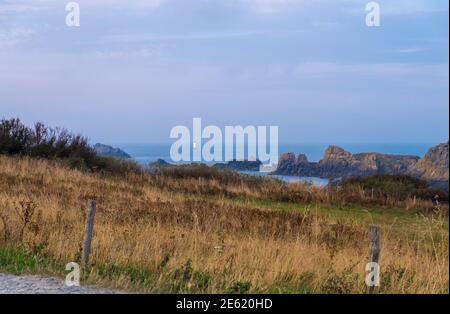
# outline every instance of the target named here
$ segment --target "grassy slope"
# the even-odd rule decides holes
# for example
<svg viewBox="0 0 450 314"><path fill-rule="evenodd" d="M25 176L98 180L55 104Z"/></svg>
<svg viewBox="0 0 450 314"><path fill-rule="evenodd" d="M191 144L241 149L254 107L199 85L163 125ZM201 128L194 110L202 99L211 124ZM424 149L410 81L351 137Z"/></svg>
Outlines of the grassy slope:
<svg viewBox="0 0 450 314"><path fill-rule="evenodd" d="M0 271L19 273L44 273L64 275L63 264L79 260L83 226L83 211L88 197L95 196L99 204L93 248L93 265L89 272L84 274L84 281L110 286L149 292L277 292L310 293L358 293L364 291L364 268L367 256L366 230L369 223L378 223L383 229L382 265L384 272L382 292L448 293L448 222L444 219L434 219L400 209L358 208L316 204L299 204L271 201L249 196L242 197L202 194L200 185L197 193L183 193L169 187L178 186L195 187L196 181L157 182L140 177L133 177L126 180L79 172L46 161L18 160L0 156L0 212L4 220L0 225ZM37 209L21 235L19 231L24 226L20 213L26 212L26 201ZM204 182L210 186L218 182Z"/></svg>

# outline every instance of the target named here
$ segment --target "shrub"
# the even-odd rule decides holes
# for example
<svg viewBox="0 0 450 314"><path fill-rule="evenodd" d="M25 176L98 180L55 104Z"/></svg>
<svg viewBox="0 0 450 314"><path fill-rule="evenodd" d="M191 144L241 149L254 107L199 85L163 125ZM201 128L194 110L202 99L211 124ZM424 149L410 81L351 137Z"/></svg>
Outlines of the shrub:
<svg viewBox="0 0 450 314"><path fill-rule="evenodd" d="M241 281L237 282L227 289L226 292L228 294L244 294L249 293L249 292L251 288L251 283L247 281L245 282L239 282Z"/></svg>
<svg viewBox="0 0 450 314"><path fill-rule="evenodd" d="M422 180L405 175L377 175L365 177L357 177L348 179L342 182L341 186L343 190L362 189L366 194L371 195L373 190L373 198L392 198L398 200L404 200L415 197L418 199L427 200L431 200L435 195L439 195L441 201L448 201L448 196L443 191L429 187L427 182Z"/></svg>
<svg viewBox="0 0 450 314"><path fill-rule="evenodd" d="M19 155L35 157L50 158L77 158L87 160L95 156L95 152L88 144L88 140L80 135L74 134L63 128L50 128L41 123L36 123L34 128L27 127L18 119L0 120L0 153L10 155Z"/></svg>
<svg viewBox="0 0 450 314"><path fill-rule="evenodd" d="M66 164L72 168L106 172L121 175L128 173L139 173L143 170L137 163L113 158L97 156L94 149L89 144L87 138L77 134L72 133L64 128L50 128L39 122L35 124L33 128L27 127L18 118L14 119L2 119L0 122L0 154L26 156L50 159L62 159Z"/></svg>
<svg viewBox="0 0 450 314"><path fill-rule="evenodd" d="M236 171L214 167L203 164L192 164L180 165L163 164L150 166L150 172L162 176L177 179L189 179L220 180L221 183L226 184L239 184L243 183L250 184L255 184L271 181L267 179L260 177L242 174Z"/></svg>

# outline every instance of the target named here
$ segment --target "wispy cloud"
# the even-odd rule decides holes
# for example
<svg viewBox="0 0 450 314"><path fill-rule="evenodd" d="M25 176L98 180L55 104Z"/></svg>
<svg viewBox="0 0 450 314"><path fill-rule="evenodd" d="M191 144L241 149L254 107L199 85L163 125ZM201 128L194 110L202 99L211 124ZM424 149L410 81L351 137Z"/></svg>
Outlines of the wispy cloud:
<svg viewBox="0 0 450 314"><path fill-rule="evenodd" d="M38 6L30 4L23 3L20 1L13 2L11 1L5 1L1 3L0 4L0 16L8 14L25 12L26 11L36 11L38 8Z"/></svg>
<svg viewBox="0 0 450 314"><path fill-rule="evenodd" d="M396 1L388 0L377 0L376 2L380 4L381 14L384 16L394 16L411 15L431 13L448 12L449 10L449 5L448 1L436 0L394 0ZM344 10L350 13L355 14L360 14L365 11L365 5L370 1L364 0L356 0L352 1L347 1L349 5L344 8Z"/></svg>
<svg viewBox="0 0 450 314"><path fill-rule="evenodd" d="M156 45L151 47L143 48L132 50L110 50L112 49L95 51L94 53L85 53L84 56L93 56L101 58L117 58L115 59L122 58L153 58L161 56L161 47Z"/></svg>
<svg viewBox="0 0 450 314"><path fill-rule="evenodd" d="M345 12L353 14L364 14L366 5L369 0L252 0L139 0L76 0L82 8L97 8L107 10L132 11L139 12L149 12L160 9L168 8L181 5L188 10L195 10L207 7L214 7L218 10L224 10L231 9L233 13L237 10L259 15L277 15L288 14L307 15L311 12L319 10L328 14L332 14L332 12ZM443 0L378 0L382 9L382 14L391 15L396 15L431 12L448 12L448 2ZM2 0L0 3L0 15L8 13L21 12L42 9L56 9L61 10L64 6L61 0Z"/></svg>
<svg viewBox="0 0 450 314"><path fill-rule="evenodd" d="M81 5L89 7L96 6L100 6L105 8L128 9L156 9L162 6L170 0L126 0L128 1L120 0L76 0Z"/></svg>
<svg viewBox="0 0 450 314"><path fill-rule="evenodd" d="M355 76L366 76L390 78L397 77L427 76L448 78L449 75L448 64L434 64L428 65L400 63L384 63L362 64L340 63L312 62L299 64L294 69L294 74L300 78L321 77L334 74L343 74Z"/></svg>
<svg viewBox="0 0 450 314"><path fill-rule="evenodd" d="M153 40L191 40L214 39L235 38L253 36L256 32L254 31L224 31L220 32L194 32L182 34L168 34L146 33L129 33L108 35L103 38L103 41L108 42L139 42Z"/></svg>
<svg viewBox="0 0 450 314"><path fill-rule="evenodd" d="M0 30L0 47L11 47L16 45L36 35L36 33L33 29L20 27L14 27L16 28L6 29Z"/></svg>
<svg viewBox="0 0 450 314"><path fill-rule="evenodd" d="M396 49L392 52L396 53L403 54L408 54L422 52L426 50L425 48L421 47L407 47L409 48L404 48Z"/></svg>
<svg viewBox="0 0 450 314"><path fill-rule="evenodd" d="M123 33L107 35L100 39L101 42L115 43L134 42L160 41L183 40L213 40L234 39L255 37L259 37L267 39L270 38L287 38L304 33L304 30L274 30L270 31L266 30L235 30L231 31L223 30L221 31L201 31L185 33Z"/></svg>
<svg viewBox="0 0 450 314"><path fill-rule="evenodd" d="M81 7L86 8L98 7L106 9L134 10L137 9L155 9L160 7L170 0L130 0L126 1L122 0L75 0ZM70 1L52 0L2 0L0 3L0 14L17 12L32 11L47 8L55 8L64 9L65 4Z"/></svg>

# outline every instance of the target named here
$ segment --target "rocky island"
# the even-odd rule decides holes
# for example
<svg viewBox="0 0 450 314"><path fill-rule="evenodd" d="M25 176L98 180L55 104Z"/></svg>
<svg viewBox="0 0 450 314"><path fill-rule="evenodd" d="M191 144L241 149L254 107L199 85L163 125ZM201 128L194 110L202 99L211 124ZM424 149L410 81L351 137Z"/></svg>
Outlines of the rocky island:
<svg viewBox="0 0 450 314"><path fill-rule="evenodd" d="M260 171L260 167L262 164L262 162L258 160L250 161L252 160L243 160L241 161L235 160L224 163L218 163L213 166L215 167L224 169L228 169L240 171Z"/></svg>
<svg viewBox="0 0 450 314"><path fill-rule="evenodd" d="M107 157L121 158L128 159L132 157L129 154L118 148L115 148L111 146L99 143L96 143L93 148L98 156Z"/></svg>
<svg viewBox="0 0 450 314"><path fill-rule="evenodd" d="M431 185L448 191L449 169L449 142L435 146L430 149L424 157L405 155L395 155L375 153L363 153L353 154L337 146L330 146L326 149L323 159L318 162L309 162L307 158L304 154L296 155L293 153L285 153L281 155L277 169L273 174L284 175L328 178L333 180L342 179L359 176L367 176L379 174L404 174L425 180Z"/></svg>

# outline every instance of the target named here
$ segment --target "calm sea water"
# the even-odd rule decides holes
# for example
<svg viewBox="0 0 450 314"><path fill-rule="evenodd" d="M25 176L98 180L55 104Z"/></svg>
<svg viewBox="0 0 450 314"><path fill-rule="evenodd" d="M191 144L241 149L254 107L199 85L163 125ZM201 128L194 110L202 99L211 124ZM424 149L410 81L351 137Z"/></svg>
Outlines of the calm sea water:
<svg viewBox="0 0 450 314"><path fill-rule="evenodd" d="M341 147L352 153L373 152L392 154L397 154L423 156L429 148L437 143L367 143L369 144L335 144ZM122 149L132 156L133 159L142 164L146 164L161 159L171 163L170 152L171 144L124 144L118 143L112 145ZM280 153L287 152L302 153L306 155L310 161L319 161L323 156L325 149L330 145L326 144L281 144L279 150ZM279 176L277 177L287 182L306 181L310 182L316 185L322 186L327 184L329 180L317 178L285 176ZM267 175L262 173L252 172L249 174L260 175Z"/></svg>
<svg viewBox="0 0 450 314"><path fill-rule="evenodd" d="M300 177L296 176L276 175L270 175L270 177L276 178L288 183L301 182L305 182L321 187L328 185L329 181L330 180L322 178L314 177ZM250 175L263 176L268 176L268 174L263 172L249 171L241 171L241 173Z"/></svg>

